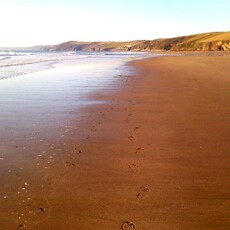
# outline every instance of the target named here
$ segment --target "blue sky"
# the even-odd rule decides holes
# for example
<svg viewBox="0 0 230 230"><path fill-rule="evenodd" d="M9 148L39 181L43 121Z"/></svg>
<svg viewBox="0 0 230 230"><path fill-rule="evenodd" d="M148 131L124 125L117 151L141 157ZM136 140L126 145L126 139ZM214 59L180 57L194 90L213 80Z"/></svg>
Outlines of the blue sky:
<svg viewBox="0 0 230 230"><path fill-rule="evenodd" d="M0 0L0 13L1 29L0 46L26 46L35 45L56 44L70 40L87 41L109 41L114 40L118 41L142 39L151 39L176 36L215 31L230 31L229 27L230 23L230 14L227 13L230 6L230 0L127 0L45 0Z"/></svg>

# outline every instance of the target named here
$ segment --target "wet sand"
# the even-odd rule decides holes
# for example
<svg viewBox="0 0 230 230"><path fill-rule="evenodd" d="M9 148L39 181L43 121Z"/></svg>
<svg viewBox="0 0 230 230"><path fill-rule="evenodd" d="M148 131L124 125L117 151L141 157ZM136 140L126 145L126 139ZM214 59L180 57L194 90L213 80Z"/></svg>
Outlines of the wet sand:
<svg viewBox="0 0 230 230"><path fill-rule="evenodd" d="M32 149L38 148L40 153L36 155L36 163L50 168L35 169L33 164L34 158L28 156L26 164L24 157L27 151L22 147L23 154L19 154L17 160L24 163L27 170L22 173L17 171L10 179L17 181L21 198L21 204L12 212L13 202L8 200L10 194L2 199L5 209L0 211L10 215L0 219L3 229L94 229L121 229L124 223L124 229L134 228L144 230L155 229L159 230L188 229L230 229L230 204L229 159L230 145L229 141L230 125L230 109L229 105L230 97L230 81L229 77L230 67L230 56L207 57L190 56L192 57L182 57L164 57L134 61L130 65L134 71L132 75L124 75L114 76L120 81L119 86L109 87L99 91L88 98L94 101L106 101L106 104L98 104L87 106L81 109L81 116L74 117L62 127L60 132L63 136L58 138L54 136L45 138L39 137L43 141L30 144ZM2 185L7 186L7 181L1 181ZM26 191L30 192L30 197L26 196Z"/></svg>

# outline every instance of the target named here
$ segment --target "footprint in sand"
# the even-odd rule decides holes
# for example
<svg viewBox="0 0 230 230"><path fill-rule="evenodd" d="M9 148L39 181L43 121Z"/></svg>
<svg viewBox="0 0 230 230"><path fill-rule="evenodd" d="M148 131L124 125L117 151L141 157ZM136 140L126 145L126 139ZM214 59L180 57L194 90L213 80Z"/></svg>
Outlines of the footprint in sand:
<svg viewBox="0 0 230 230"><path fill-rule="evenodd" d="M136 164L130 164L129 167L132 172L138 172L139 170L139 166Z"/></svg>
<svg viewBox="0 0 230 230"><path fill-rule="evenodd" d="M135 153L138 154L144 151L144 148L140 147L138 147Z"/></svg>
<svg viewBox="0 0 230 230"><path fill-rule="evenodd" d="M69 158L69 159L65 161L66 166L68 167L72 167L76 165L76 159L75 159L72 157Z"/></svg>
<svg viewBox="0 0 230 230"><path fill-rule="evenodd" d="M180 190L182 188L179 186L175 186L173 187L177 190Z"/></svg>
<svg viewBox="0 0 230 230"><path fill-rule="evenodd" d="M134 130L135 131L139 130L141 128L139 127L135 127Z"/></svg>
<svg viewBox="0 0 230 230"><path fill-rule="evenodd" d="M75 148L75 153L80 154L82 153L82 150L78 150L75 146L74 150Z"/></svg>
<svg viewBox="0 0 230 230"><path fill-rule="evenodd" d="M128 135L128 139L131 141L134 141L136 139L131 135L129 137Z"/></svg>
<svg viewBox="0 0 230 230"><path fill-rule="evenodd" d="M43 183L47 185L54 185L55 184L54 180L46 176L44 176L42 180Z"/></svg>
<svg viewBox="0 0 230 230"><path fill-rule="evenodd" d="M132 222L127 221L123 223L121 227L122 230L135 229L135 224Z"/></svg>
<svg viewBox="0 0 230 230"><path fill-rule="evenodd" d="M143 199L146 198L149 194L150 193L150 189L147 187L144 186L140 188L140 192L137 194L137 198L139 199Z"/></svg>
<svg viewBox="0 0 230 230"><path fill-rule="evenodd" d="M94 125L91 129L91 131L95 131L93 132L97 131L96 127Z"/></svg>

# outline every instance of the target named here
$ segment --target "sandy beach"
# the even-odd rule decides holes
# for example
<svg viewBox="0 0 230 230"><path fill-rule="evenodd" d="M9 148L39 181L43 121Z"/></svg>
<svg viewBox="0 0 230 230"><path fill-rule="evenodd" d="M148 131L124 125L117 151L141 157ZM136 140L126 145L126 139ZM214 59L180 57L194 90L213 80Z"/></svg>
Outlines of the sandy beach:
<svg viewBox="0 0 230 230"><path fill-rule="evenodd" d="M193 56L160 57L129 62L127 68L132 70L132 74L115 75L116 84L90 95L89 101L104 102L81 107L81 115L72 113L68 124L60 125L58 132L49 134L49 128L42 135L33 133L34 140L26 150L16 144L12 148L18 148L19 154L15 158L11 155L10 167L15 169L9 176L9 172L5 173L1 159L1 190L0 225L1 229L72 230L80 229L85 230L122 229L159 230L213 230L230 228L230 183L229 179L230 147L229 137L230 131L230 64L230 56ZM17 166L18 162L22 162L23 174ZM47 166L38 169L36 164ZM29 154L36 148L36 154ZM27 190L31 197L26 196ZM1 148L1 152L8 151ZM4 165L5 169L10 165ZM15 191L15 187L21 188Z"/></svg>

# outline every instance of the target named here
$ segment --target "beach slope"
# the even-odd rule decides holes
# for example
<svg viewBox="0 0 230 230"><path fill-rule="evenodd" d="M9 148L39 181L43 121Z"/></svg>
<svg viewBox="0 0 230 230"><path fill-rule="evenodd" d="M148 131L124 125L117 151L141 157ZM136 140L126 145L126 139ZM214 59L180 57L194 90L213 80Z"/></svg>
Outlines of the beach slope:
<svg viewBox="0 0 230 230"><path fill-rule="evenodd" d="M33 229L121 229L124 222L133 222L124 224L143 230L155 229L162 230L177 230L230 229L230 203L229 199L230 183L229 179L230 147L229 137L230 131L230 77L230 56L172 56L134 61L128 67L135 71L131 75L117 76L120 80L120 86L109 91L105 90L91 96L93 100L106 101L106 104L99 104L86 107L82 112L82 119L77 128L77 135L70 137L66 143L68 150L65 161L67 172L63 181L48 198L51 211L44 222L37 225Z"/></svg>

